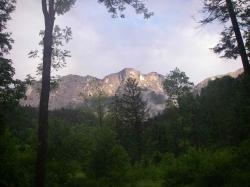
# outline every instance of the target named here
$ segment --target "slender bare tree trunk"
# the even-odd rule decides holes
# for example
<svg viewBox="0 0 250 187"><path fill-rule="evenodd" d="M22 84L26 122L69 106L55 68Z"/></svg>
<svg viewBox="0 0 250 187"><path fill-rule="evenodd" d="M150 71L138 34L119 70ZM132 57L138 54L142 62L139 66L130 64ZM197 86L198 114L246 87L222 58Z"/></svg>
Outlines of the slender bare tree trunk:
<svg viewBox="0 0 250 187"><path fill-rule="evenodd" d="M43 55L43 62L42 81L42 85L40 98L39 113L38 139L37 156L36 164L35 183L35 187L45 187L46 167L47 156L48 144L48 108L50 88L50 81L52 50L53 40L54 16L55 18L54 9L54 0L49 0L49 3L47 3L47 0L42 0L42 7L44 16L45 24L45 34L43 40L44 44Z"/></svg>
<svg viewBox="0 0 250 187"><path fill-rule="evenodd" d="M244 70L244 73L250 75L250 66L248 58L244 44L243 40L239 27L238 23L234 9L232 2L232 0L226 0L227 8L230 16L234 31L238 45L239 50L243 66Z"/></svg>

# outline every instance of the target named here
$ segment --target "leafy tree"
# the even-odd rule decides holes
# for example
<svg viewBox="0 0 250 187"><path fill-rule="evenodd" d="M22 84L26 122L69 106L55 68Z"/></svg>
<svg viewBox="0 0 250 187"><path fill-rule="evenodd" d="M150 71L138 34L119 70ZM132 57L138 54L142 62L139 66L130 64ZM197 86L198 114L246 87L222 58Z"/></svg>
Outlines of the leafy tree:
<svg viewBox="0 0 250 187"><path fill-rule="evenodd" d="M8 1L4 0L1 0L0 3L0 122L1 126L0 129L0 133L3 131L2 126L4 123L3 118L7 108L8 109L9 109L18 103L19 99L23 97L24 95L25 87L24 89L24 84L19 80L14 80L13 77L15 73L15 71L13 67L12 66L12 62L10 59L6 59L3 55L8 54L12 47L13 40L11 37L11 33L5 31L7 22L11 19L10 15L15 9L15 0Z"/></svg>
<svg viewBox="0 0 250 187"><path fill-rule="evenodd" d="M84 108L88 110L94 114L98 119L99 126L103 126L103 123L105 115L105 103L107 103L107 97L104 91L101 89L99 84L94 79L94 84L93 89L91 94L80 93L80 95L84 100Z"/></svg>
<svg viewBox="0 0 250 187"><path fill-rule="evenodd" d="M248 52L248 56L250 52L249 49L249 39L250 35L249 26L250 22L249 21L249 10L250 4L248 0L204 0L203 14L204 13L209 15L200 22L206 24L214 22L216 20L223 24L224 24L224 29L221 33L221 40L213 49L215 53L223 53L222 57L228 58L232 58L236 59L239 55L241 58L245 74L250 74L250 67L249 60L247 54ZM231 21L231 24L227 23Z"/></svg>
<svg viewBox="0 0 250 187"><path fill-rule="evenodd" d="M114 132L109 129L101 127L96 129L95 134L96 132L95 144L93 149L90 154L89 176L90 178L95 181L93 186L124 186L128 180L128 176L129 162L129 158L127 153L121 145L119 145Z"/></svg>
<svg viewBox="0 0 250 187"><path fill-rule="evenodd" d="M13 69L11 59L4 58L6 54L8 54L12 47L13 40L11 37L11 33L6 32L7 23L11 18L10 14L15 10L15 5L16 1L14 0L6 1L8 0L1 0L0 3L0 143L0 159L1 165L5 162L9 163L8 162L15 156L8 153L8 150L12 149L13 147L8 148L8 146L14 144L8 144L9 138L8 140L9 135L6 131L6 122L7 114L17 105L20 98L24 97L25 89L24 84L19 80L12 79L15 73L14 67ZM2 169L1 174L0 185L5 175L2 175ZM6 163L6 169L10 169ZM1 169L5 167L1 166Z"/></svg>
<svg viewBox="0 0 250 187"><path fill-rule="evenodd" d="M86 124L77 125L73 123L65 122L62 118L54 119L56 118L51 118L49 126L49 139L48 160L47 169L48 167L47 179L46 184L51 187L56 186L60 186L64 187L71 186L75 186L75 183L80 183L82 184L77 186L82 186L84 185L83 181L85 174L87 166L89 162L89 156L93 146L94 141L92 137L90 139L89 136L90 136L83 127ZM93 133L93 131L90 132Z"/></svg>
<svg viewBox="0 0 250 187"><path fill-rule="evenodd" d="M98 0L98 2L104 4L108 10L108 12L112 14L112 17L116 17L121 16L119 17L123 18L125 17L124 10L126 10L126 6L128 5L132 6L135 10L137 14L143 14L145 19L147 19L153 15L153 12L150 12L146 7L144 2L140 0L112 0L114 1L108 0Z"/></svg>
<svg viewBox="0 0 250 187"><path fill-rule="evenodd" d="M16 0L1 0L0 3L0 11L1 9L0 16L0 42L1 40L0 47L0 56L2 56L7 53L8 53L10 49L11 51L12 45L10 45L14 42L12 38L10 37L11 35L11 33L5 31L6 29L6 24L11 18L10 14L15 10L15 6Z"/></svg>
<svg viewBox="0 0 250 187"><path fill-rule="evenodd" d="M219 150L214 153L204 150L200 150L191 149L187 153L180 156L175 159L170 161L168 167L166 168L166 172L165 181L163 186L167 187L170 186L211 186L226 186L230 184L230 181L232 169L231 165L233 161L233 155L232 151L226 149L224 150Z"/></svg>
<svg viewBox="0 0 250 187"><path fill-rule="evenodd" d="M68 50L63 49L63 46L67 43L72 39L72 32L70 27L66 27L63 29L62 29L57 25L54 26L53 35L53 40L52 49L53 47L52 54L52 62L51 66L53 69L53 70L57 71L61 68L65 67L66 65L66 59L70 57L70 51ZM31 50L28 55L30 59L31 58L40 58L42 55L38 53L40 52L37 50ZM42 63L39 63L38 67L37 68L37 75L40 75L42 72ZM44 36L44 30L41 30L39 34L43 39ZM39 42L39 45L43 46L43 40Z"/></svg>
<svg viewBox="0 0 250 187"><path fill-rule="evenodd" d="M162 114L154 119L153 120L147 130L147 135L153 144L153 149L154 151L158 151L162 153L169 152L173 153L177 155L183 152L182 145L181 145L183 138L184 140L184 135L181 120L181 116L178 110L178 108L174 107L170 107L169 109Z"/></svg>
<svg viewBox="0 0 250 187"><path fill-rule="evenodd" d="M193 83L189 81L189 77L186 76L185 72L180 71L177 67L173 71L169 71L171 72L167 75L163 85L165 90L167 93L169 97L168 101L169 103L167 104L172 104L176 105L177 103L178 98L184 95L189 92L190 92L193 87Z"/></svg>
<svg viewBox="0 0 250 187"><path fill-rule="evenodd" d="M19 100L20 99L24 97L25 89L25 87L22 81L13 79L14 73L14 69L12 66L11 60L0 57L0 112L0 120L2 125L3 123L3 118L4 112L8 109L14 108L12 107L16 105L17 105Z"/></svg>
<svg viewBox="0 0 250 187"><path fill-rule="evenodd" d="M36 187L44 187L45 183L46 165L48 141L48 108L50 88L51 72L52 61L53 53L53 33L55 21L56 16L62 15L69 11L74 4L76 0L41 0L42 6L42 11L44 16L45 24L43 43L43 52L42 75L42 85L40 98L39 111L38 143L37 157L36 170L36 176L35 183ZM145 7L144 3L138 0L132 0L128 1L122 0L113 1L107 0L99 0L98 3L104 3L107 8L109 12L113 13L114 16L119 12L124 11L126 5L130 5L135 8L137 13L143 13L146 18L152 15Z"/></svg>
<svg viewBox="0 0 250 187"><path fill-rule="evenodd" d="M69 0L71 1L63 0L42 0L42 9L44 17L45 23L44 35L42 45L43 43L43 52L42 75L42 85L40 98L39 113L38 143L37 158L36 167L36 174L35 183L36 187L44 187L45 185L46 162L47 156L48 138L48 109L49 95L50 89L51 71L53 52L53 35L55 19L55 15L62 15L68 11L74 4L76 0Z"/></svg>
<svg viewBox="0 0 250 187"><path fill-rule="evenodd" d="M121 186L127 181L127 174L129 167L129 159L127 154L123 147L119 145L115 132L108 128L84 124L76 124L63 121L65 120L51 118L49 128L49 141L48 162L47 186L60 186L64 187L71 186Z"/></svg>

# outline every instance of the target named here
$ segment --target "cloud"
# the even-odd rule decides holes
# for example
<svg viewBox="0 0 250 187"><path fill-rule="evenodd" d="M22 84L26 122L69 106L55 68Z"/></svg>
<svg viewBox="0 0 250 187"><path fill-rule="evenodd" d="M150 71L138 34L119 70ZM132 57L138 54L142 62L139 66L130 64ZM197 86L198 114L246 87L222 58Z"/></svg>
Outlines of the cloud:
<svg viewBox="0 0 250 187"><path fill-rule="evenodd" d="M198 13L201 8L201 1L193 0L186 1L184 0L171 1L161 0L148 0L148 7L156 14L148 20L144 20L141 15L136 15L133 10L129 8L126 12L126 19L112 19L103 5L99 4L95 1L84 0L82 1L78 0L76 5L70 12L63 16L58 17L56 21L60 25L67 25L72 27L73 33L73 40L66 47L72 51L72 57L68 63L67 67L57 72L62 75L71 74L85 75L89 74L100 78L110 73L116 72L126 67L136 68L144 73L154 71L165 74L177 66L187 73L195 83L209 76L220 74L235 70L242 65L238 62L233 62L227 63L214 54L208 49L215 45L218 40L220 28L216 26L201 28L197 22L193 17L199 17ZM12 57L16 70L16 77L22 78L29 73L34 74L36 64L32 60L27 58L28 50L36 48L39 39L38 32L43 26L43 19L39 1L29 0L18 0L17 9L13 16L13 20L10 25L15 41Z"/></svg>

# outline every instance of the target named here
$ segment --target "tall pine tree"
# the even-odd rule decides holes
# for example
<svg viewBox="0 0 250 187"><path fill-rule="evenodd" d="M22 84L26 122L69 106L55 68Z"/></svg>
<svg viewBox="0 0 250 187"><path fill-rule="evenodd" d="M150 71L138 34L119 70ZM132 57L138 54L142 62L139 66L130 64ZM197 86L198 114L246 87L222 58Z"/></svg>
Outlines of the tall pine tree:
<svg viewBox="0 0 250 187"><path fill-rule="evenodd" d="M125 83L121 88L114 98L113 103L113 116L116 124L116 128L120 137L122 143L124 147L126 147L128 151L131 155L134 161L140 161L141 157L143 145L143 139L142 135L145 127L144 124L148 117L147 107L145 101L143 101L141 89L138 85L137 79L128 78Z"/></svg>

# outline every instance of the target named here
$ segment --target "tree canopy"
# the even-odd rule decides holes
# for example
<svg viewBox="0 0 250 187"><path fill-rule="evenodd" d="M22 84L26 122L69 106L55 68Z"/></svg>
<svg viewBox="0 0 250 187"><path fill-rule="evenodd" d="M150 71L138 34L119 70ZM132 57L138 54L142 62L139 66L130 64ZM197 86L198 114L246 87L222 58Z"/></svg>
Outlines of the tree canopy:
<svg viewBox="0 0 250 187"><path fill-rule="evenodd" d="M177 67L173 71L169 71L171 72L167 75L165 80L163 84L165 90L169 97L169 100L173 102L174 103L176 103L178 98L185 95L186 93L190 92L193 87L194 84L193 83L189 81L189 77L186 76L185 72L180 71Z"/></svg>
<svg viewBox="0 0 250 187"><path fill-rule="evenodd" d="M215 53L218 53L222 55L222 57L229 58L237 58L239 55L239 51L233 28L233 26L229 23L230 21L230 16L228 12L227 5L225 0L205 0L204 2L204 6L202 12L207 16L203 19L201 21L202 24L207 24L215 22L213 21L218 21L224 25L224 29L221 33L221 38L219 42L213 49ZM234 8L238 23L240 27L240 29L242 33L245 44L246 45L250 35L249 30L250 21L249 20L250 12L249 14L250 8L250 2L247 0L235 0L237 1L233 1ZM248 54L250 53L249 48L247 48L248 52Z"/></svg>
<svg viewBox="0 0 250 187"><path fill-rule="evenodd" d="M249 37L250 33L249 30L250 2L247 0L204 0L203 12L206 16L200 23L205 24L211 23L217 20L224 25L224 29L221 33L221 37L220 41L213 49L215 53L223 54L221 57L228 58L233 58L235 59L240 56L243 66L245 74L250 74L249 53Z"/></svg>
<svg viewBox="0 0 250 187"><path fill-rule="evenodd" d="M143 14L146 19L152 16L153 14L153 12L150 12L147 7L146 7L144 2L140 0L98 0L98 2L104 4L108 10L108 12L112 14L112 17L117 17L119 16L124 19L125 15L123 12L126 10L126 6L132 6L135 10L137 14Z"/></svg>
<svg viewBox="0 0 250 187"><path fill-rule="evenodd" d="M15 80L13 77L15 73L15 69L13 68L11 59L6 58L5 55L8 54L12 47L13 40L11 37L11 33L7 32L6 31L7 27L7 23L11 18L10 14L15 10L15 0L7 1L3 0L5 1L0 1L0 119L1 123L3 123L2 119L4 114L6 110L11 108L17 104L20 98L24 97L25 88L23 83L19 80Z"/></svg>

